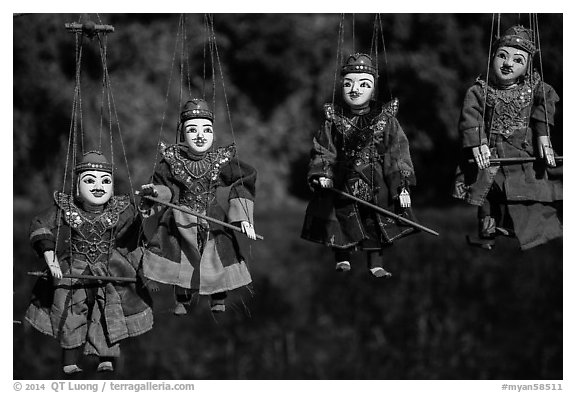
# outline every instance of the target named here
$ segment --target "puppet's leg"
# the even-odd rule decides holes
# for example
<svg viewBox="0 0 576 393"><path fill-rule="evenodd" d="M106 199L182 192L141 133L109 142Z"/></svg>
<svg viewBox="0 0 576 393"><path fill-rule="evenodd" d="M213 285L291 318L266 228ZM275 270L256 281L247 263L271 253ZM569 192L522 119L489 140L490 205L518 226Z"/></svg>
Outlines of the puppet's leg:
<svg viewBox="0 0 576 393"><path fill-rule="evenodd" d="M91 310L88 315L88 329L87 340L84 352L87 355L97 355L100 361L97 371L113 371L114 369L111 359L116 358L120 356L120 346L118 342L111 344L109 339L116 324L106 318L105 311L106 307L111 307L111 305L105 303L111 300L106 298L111 295L105 292L102 287L92 287L87 290L88 299ZM109 313L108 318L124 318L121 314L109 309Z"/></svg>
<svg viewBox="0 0 576 393"><path fill-rule="evenodd" d="M54 302L51 312L52 326L59 326L59 341L63 349L62 366L65 374L74 374L82 371L78 365L79 355L86 340L90 305L87 296L86 289L82 287L69 289L62 286L58 286L54 294Z"/></svg>
<svg viewBox="0 0 576 393"><path fill-rule="evenodd" d="M78 348L73 348L69 349L63 348L62 354L63 364L63 372L68 375L78 373L83 371L77 364L81 351L81 347L76 347Z"/></svg>
<svg viewBox="0 0 576 393"><path fill-rule="evenodd" d="M500 207L495 195L496 191L493 187L489 192L485 200L483 205L478 207L477 215L478 219L478 236L467 236L468 243L471 245L483 248L489 250L493 249L495 245L496 229L496 221L499 216L500 218Z"/></svg>
<svg viewBox="0 0 576 393"><path fill-rule="evenodd" d="M350 250L346 249L336 249L335 248L334 253L336 264L335 268L337 271L346 272L351 270L350 259L351 254Z"/></svg>
<svg viewBox="0 0 576 393"><path fill-rule="evenodd" d="M210 295L210 301L211 311L214 313L224 312L226 308L225 307L225 300L227 296L227 292L218 292L220 293L215 293Z"/></svg>
<svg viewBox="0 0 576 393"><path fill-rule="evenodd" d="M380 278L381 277L391 277L392 275L391 273L384 269L383 264L383 251L382 250L378 251L367 251L367 262L368 268L373 276Z"/></svg>
<svg viewBox="0 0 576 393"><path fill-rule="evenodd" d="M192 298L192 292L188 289L177 286L174 286L175 290L176 305L174 311L173 310L174 315L183 315L187 314L187 311L185 305L190 305Z"/></svg>

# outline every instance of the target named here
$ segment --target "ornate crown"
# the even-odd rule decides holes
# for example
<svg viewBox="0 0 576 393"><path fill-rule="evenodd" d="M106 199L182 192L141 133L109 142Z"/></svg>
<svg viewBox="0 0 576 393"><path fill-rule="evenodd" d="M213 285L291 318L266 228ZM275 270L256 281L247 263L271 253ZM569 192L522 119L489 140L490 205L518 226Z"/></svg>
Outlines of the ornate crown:
<svg viewBox="0 0 576 393"><path fill-rule="evenodd" d="M521 49L527 52L531 55L535 54L537 50L533 38L533 31L524 27L520 25L516 25L508 29L499 37L498 36L495 44L495 48L506 46L512 47L516 48Z"/></svg>
<svg viewBox="0 0 576 393"><path fill-rule="evenodd" d="M112 173L112 166L101 152L97 151L89 151L83 155L82 161L75 166L75 172L78 173L83 172L89 170L96 170L105 172Z"/></svg>
<svg viewBox="0 0 576 393"><path fill-rule="evenodd" d="M350 55L344 64L341 69L341 76L350 73L367 73L373 75L376 79L377 75L376 69L372 63L372 59L369 55L361 53L358 53Z"/></svg>
<svg viewBox="0 0 576 393"><path fill-rule="evenodd" d="M180 122L183 123L187 120L197 118L204 118L213 121L214 117L213 113L210 109L207 102L205 100L198 98L193 98L185 103L182 109L180 117Z"/></svg>

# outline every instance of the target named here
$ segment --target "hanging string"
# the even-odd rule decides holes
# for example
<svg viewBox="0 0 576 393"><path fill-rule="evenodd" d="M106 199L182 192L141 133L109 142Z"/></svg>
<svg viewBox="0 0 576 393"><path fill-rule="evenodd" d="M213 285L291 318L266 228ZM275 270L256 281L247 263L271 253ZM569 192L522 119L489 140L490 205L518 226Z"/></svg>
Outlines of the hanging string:
<svg viewBox="0 0 576 393"><path fill-rule="evenodd" d="M492 16L492 22L490 32L490 40L489 45L487 65L486 78L484 89L484 98L482 114L482 122L480 127L478 127L479 139L481 142L482 138L482 133L485 128L485 120L487 101L488 90L488 86L490 78L490 68L492 53L493 38L495 18L494 13ZM488 142L488 146L490 146L491 134L490 129L488 129L487 138ZM500 14L498 14L498 37L500 37Z"/></svg>
<svg viewBox="0 0 576 393"><path fill-rule="evenodd" d="M212 16L209 14L205 14L206 20L207 21L209 38L208 40L209 44L210 58L211 67L212 95L212 107L214 112L216 112L216 73L215 66L216 62L215 55L215 34L211 25L213 22ZM215 147L213 145L212 149Z"/></svg>
<svg viewBox="0 0 576 393"><path fill-rule="evenodd" d="M111 146L110 150L112 151L112 130L113 126L111 105L109 93L107 76L106 72L103 71L107 69L107 34L103 34L104 38L102 39L99 34L96 34L99 42L101 63L103 72L102 74L103 86L103 93L101 107L100 129L99 136L99 151L102 151L102 134L103 128L104 106L104 99L106 98L108 121L108 128Z"/></svg>
<svg viewBox="0 0 576 393"><path fill-rule="evenodd" d="M344 25L345 17L343 13L340 20L338 32L337 39L336 64L335 69L333 86L332 97L332 105L333 107L335 102L336 86L338 78L338 73L342 59L342 50L344 30Z"/></svg>
<svg viewBox="0 0 576 393"><path fill-rule="evenodd" d="M210 26L212 39L214 50L216 57L219 74L220 76L224 99L227 115L230 127L231 134L234 145L236 146L236 140L231 117L231 113L227 96L225 83L224 76L217 45L214 26L214 22L213 17L209 17ZM241 199L240 204L247 217L249 210L248 207L247 202L242 203ZM237 149L236 157L238 157L237 164L239 172L242 173L242 170L240 166L240 155ZM245 188L243 176L240 176L240 181L242 188Z"/></svg>
<svg viewBox="0 0 576 393"><path fill-rule="evenodd" d="M380 14L377 14L381 36L381 40L383 48L384 64L384 71L386 79L386 84L388 91L390 100L394 98L393 94L389 77L388 66L387 54L385 42L384 33L382 22ZM378 62L377 60L377 64L378 66Z"/></svg>
<svg viewBox="0 0 576 393"><path fill-rule="evenodd" d="M185 39L183 35L184 33L184 14L181 14L179 22L179 28L181 32L181 37L180 62L179 66L180 72L179 97L178 102L178 108L182 108L182 100L184 80L184 56L185 50L184 43ZM177 130L175 139L176 137L175 143L179 143L179 133Z"/></svg>
<svg viewBox="0 0 576 393"><path fill-rule="evenodd" d="M536 48L539 60L539 64L541 77L540 87L541 86L544 103L544 110L546 129L547 135L551 144L551 138L549 125L548 110L544 84L545 79L544 78L544 72L543 67L541 46L540 37L540 31L537 16L535 13L534 18L535 29L534 32L534 36L536 40Z"/></svg>
<svg viewBox="0 0 576 393"><path fill-rule="evenodd" d="M130 169L128 164L126 151L125 149L125 145L123 141L122 134L118 113L113 94L113 91L107 65L107 62L105 62L105 67L104 72L106 73L106 77L108 84L107 88L109 93L110 101L112 104L113 111L119 138L124 160L126 167L132 201L135 205L135 197L133 185L131 177ZM113 150L111 147L111 153L112 169L114 172L114 165ZM112 134L111 137L112 140Z"/></svg>
<svg viewBox="0 0 576 393"><path fill-rule="evenodd" d="M102 137L103 127L104 107L104 103L106 92L105 93L106 86L105 75L106 74L102 73L102 87L100 107L100 122L99 127L98 150L102 152ZM99 34L97 36L99 42L100 52L101 59L106 56L107 38L107 34L104 34L104 43L103 43ZM103 24L100 18L99 14L96 14L100 24Z"/></svg>
<svg viewBox="0 0 576 393"><path fill-rule="evenodd" d="M352 53L356 53L355 48L355 15L356 14L352 13Z"/></svg>
<svg viewBox="0 0 576 393"><path fill-rule="evenodd" d="M173 75L174 68L176 57L178 45L180 37L180 26L178 25L173 53L172 57L167 88L165 96L164 104L164 108L161 119L160 131L158 136L154 160L154 164L152 170L152 175L155 173L159 158L160 150L159 148L162 140L164 123L165 123L167 109L168 107L168 102ZM177 126L176 133L177 137L179 132Z"/></svg>
<svg viewBox="0 0 576 393"><path fill-rule="evenodd" d="M203 40L204 44L203 47L203 69L202 90L202 99L206 100L205 99L205 93L206 71L206 46L209 45L209 37L208 33L209 29L206 14L204 14L203 17L204 30L203 33Z"/></svg>
<svg viewBox="0 0 576 393"><path fill-rule="evenodd" d="M102 75L102 90L101 94L100 113L99 137L98 148L99 151L102 151L102 137L103 127L104 107L104 103L106 92L106 78L104 72ZM104 38L104 43L100 40L100 36L98 35L100 46L100 51L101 59L106 57L107 36L105 33ZM108 120L111 122L111 119Z"/></svg>
<svg viewBox="0 0 576 393"><path fill-rule="evenodd" d="M378 97L378 93L376 89L377 88L381 85L378 81L379 75L380 75L379 70L379 59L378 48L378 44L377 40L376 40L374 48L374 54L373 58L375 63L376 75L374 79L375 84L374 89L375 87L375 91L372 93L376 96L373 98L377 99ZM376 34L377 32L377 26L376 28Z"/></svg>
<svg viewBox="0 0 576 393"><path fill-rule="evenodd" d="M76 70L75 74L77 89L78 103L77 108L74 119L75 119L75 132L77 132L78 123L79 121L80 135L81 151L84 152L84 139L83 126L82 109L81 86L81 65L83 49L83 33L76 33L76 38L80 37L79 40L79 46L76 51Z"/></svg>
<svg viewBox="0 0 576 393"><path fill-rule="evenodd" d="M185 55L186 69L186 75L188 91L188 98L191 98L192 94L190 75L190 67L189 54L187 50L186 50L184 54ZM184 15L183 28L183 46L184 48L188 48L187 34L186 27L186 20Z"/></svg>

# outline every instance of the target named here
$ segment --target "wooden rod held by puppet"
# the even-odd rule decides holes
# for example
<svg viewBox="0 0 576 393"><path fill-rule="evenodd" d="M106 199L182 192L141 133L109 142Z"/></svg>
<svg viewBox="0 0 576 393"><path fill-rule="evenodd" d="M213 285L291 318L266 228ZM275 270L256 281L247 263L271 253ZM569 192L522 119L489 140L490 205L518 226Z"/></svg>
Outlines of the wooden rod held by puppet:
<svg viewBox="0 0 576 393"><path fill-rule="evenodd" d="M490 165L497 165L516 164L523 163L534 162L538 160L543 160L542 158L534 157L509 157L505 158L490 158ZM556 156L554 161L563 162L563 156ZM474 164L476 162L473 158L468 160L468 163Z"/></svg>
<svg viewBox="0 0 576 393"><path fill-rule="evenodd" d="M365 201L350 194L340 190L333 188L325 188L339 195L343 196L370 208L377 212L395 219L428 233L429 233L439 237L439 233L426 227L419 224L413 221L391 212L380 207Z"/></svg>
<svg viewBox="0 0 576 393"><path fill-rule="evenodd" d="M98 25L91 21L88 21L83 24L78 23L74 22L65 24L65 28L70 31L74 33L84 33L90 37L94 36L98 32L103 32L105 33L114 32L114 27L110 25Z"/></svg>
<svg viewBox="0 0 576 393"><path fill-rule="evenodd" d="M137 278L125 277L103 276L99 276L79 274L63 274L62 278L81 279L102 281L115 282L128 282L135 283ZM46 277L50 277L50 273L45 272L34 271L36 272L28 272L27 274L31 276Z"/></svg>
<svg viewBox="0 0 576 393"><path fill-rule="evenodd" d="M136 191L135 194L154 202L174 209L197 217L205 220L222 226L241 233L244 233L241 228L235 226L217 219L189 210L183 208L177 205L167 202L161 200L157 198L150 196L144 196L140 195L140 192ZM256 234L256 238L260 240L264 240L263 236Z"/></svg>

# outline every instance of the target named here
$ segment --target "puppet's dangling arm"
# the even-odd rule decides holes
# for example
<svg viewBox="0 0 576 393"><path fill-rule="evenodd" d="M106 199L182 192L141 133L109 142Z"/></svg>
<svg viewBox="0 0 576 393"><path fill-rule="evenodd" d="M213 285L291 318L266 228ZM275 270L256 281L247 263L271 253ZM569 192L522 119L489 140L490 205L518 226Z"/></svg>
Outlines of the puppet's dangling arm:
<svg viewBox="0 0 576 393"><path fill-rule="evenodd" d="M400 206L403 208L407 208L411 207L411 198L409 193L407 189L406 188L402 188L401 193L400 191L399 198Z"/></svg>
<svg viewBox="0 0 576 393"><path fill-rule="evenodd" d="M538 151L541 158L545 159L547 164L552 167L556 166L553 149L551 145L550 138L547 136L539 136L537 139Z"/></svg>
<svg viewBox="0 0 576 393"><path fill-rule="evenodd" d="M313 147L311 151L311 159L309 164L308 179L309 186L314 190L318 187L325 188L333 188L334 166L336 161L337 151L332 134L333 127L335 127L331 118L332 114L327 112L327 117L323 125L316 133L313 139Z"/></svg>
<svg viewBox="0 0 576 393"><path fill-rule="evenodd" d="M52 206L41 213L32 220L29 231L29 237L31 246L39 257L43 258L49 269L53 277L58 278L62 278L62 274L58 259L54 251L56 247L56 237L54 236L56 225L59 219L58 214L59 209L55 206Z"/></svg>
<svg viewBox="0 0 576 393"><path fill-rule="evenodd" d="M484 169L490 167L490 157L491 155L484 125L484 93L481 85L475 84L466 93L462 107L458 126L460 134L461 143L463 148L471 148L472 154L479 169Z"/></svg>
<svg viewBox="0 0 576 393"><path fill-rule="evenodd" d="M229 200L228 219L233 223L240 223L240 228L245 235L252 240L256 240L256 234L253 223L254 221L253 215L257 172L254 168L234 157L225 165L221 169L220 178L225 186L230 186Z"/></svg>
<svg viewBox="0 0 576 393"><path fill-rule="evenodd" d="M479 169L484 169L490 167L490 157L491 155L489 147L485 144L481 144L483 145L477 146L472 148L472 153L475 161Z"/></svg>
<svg viewBox="0 0 576 393"><path fill-rule="evenodd" d="M44 251L43 256L44 254L44 259L53 277L58 279L62 278L62 272L59 263L58 259L54 251L55 250L46 250L48 251Z"/></svg>

